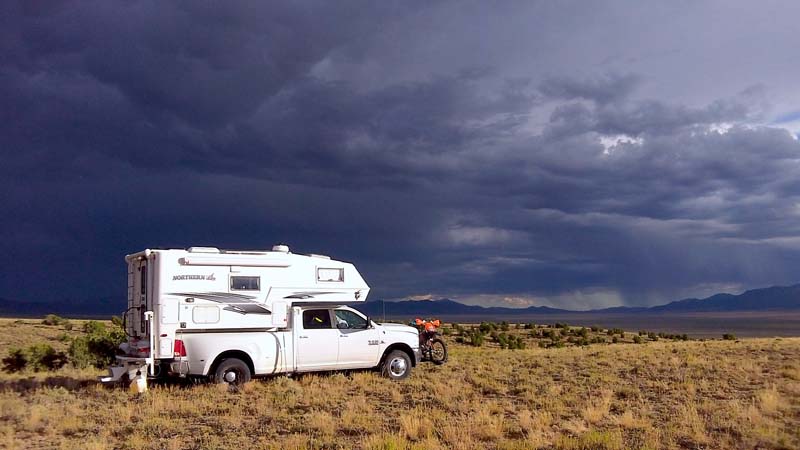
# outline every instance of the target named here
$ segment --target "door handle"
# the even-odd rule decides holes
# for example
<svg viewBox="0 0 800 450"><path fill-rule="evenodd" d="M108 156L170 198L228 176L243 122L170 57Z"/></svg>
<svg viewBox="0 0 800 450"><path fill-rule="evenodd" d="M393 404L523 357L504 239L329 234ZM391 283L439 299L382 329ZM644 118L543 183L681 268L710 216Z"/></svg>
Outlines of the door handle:
<svg viewBox="0 0 800 450"><path fill-rule="evenodd" d="M348 335L344 334L340 334L341 339L342 338L345 338L350 337Z"/></svg>
<svg viewBox="0 0 800 450"><path fill-rule="evenodd" d="M309 337L307 336L300 336L297 338L302 339L306 339Z"/></svg>

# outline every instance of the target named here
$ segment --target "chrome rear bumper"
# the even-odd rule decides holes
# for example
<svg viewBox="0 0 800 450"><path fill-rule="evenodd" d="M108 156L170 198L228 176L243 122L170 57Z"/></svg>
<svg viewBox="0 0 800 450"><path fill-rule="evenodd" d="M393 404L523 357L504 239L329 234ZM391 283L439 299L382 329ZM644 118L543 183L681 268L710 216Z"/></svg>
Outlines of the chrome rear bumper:
<svg viewBox="0 0 800 450"><path fill-rule="evenodd" d="M97 378L102 384L107 384L119 382L126 373L129 379L133 379L137 374L137 372L147 376L148 370L147 358L117 356L117 364L109 367L109 375L100 377Z"/></svg>

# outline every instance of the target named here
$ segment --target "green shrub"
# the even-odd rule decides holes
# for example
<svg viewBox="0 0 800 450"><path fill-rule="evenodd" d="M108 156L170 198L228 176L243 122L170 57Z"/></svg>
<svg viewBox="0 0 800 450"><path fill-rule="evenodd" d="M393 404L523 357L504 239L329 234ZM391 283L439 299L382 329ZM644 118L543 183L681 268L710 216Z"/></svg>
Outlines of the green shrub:
<svg viewBox="0 0 800 450"><path fill-rule="evenodd" d="M7 356L2 359L3 369L6 372L13 373L21 371L25 369L28 363L28 359L23 350L18 348L10 348L8 356Z"/></svg>
<svg viewBox="0 0 800 450"><path fill-rule="evenodd" d="M634 335L633 338L634 343L639 344L640 344L644 341L643 340L640 335L636 334L638 335Z"/></svg>
<svg viewBox="0 0 800 450"><path fill-rule="evenodd" d="M74 339L71 343L68 349L68 353L70 358L70 361L74 367L81 368L85 368L94 364L96 360L89 350L88 337L82 336Z"/></svg>
<svg viewBox="0 0 800 450"><path fill-rule="evenodd" d="M616 343L615 344L619 342L619 340L617 336L613 336L612 339L612 343Z"/></svg>
<svg viewBox="0 0 800 450"><path fill-rule="evenodd" d="M50 314L46 315L41 324L53 326L60 325L65 322L66 322L66 319L54 314Z"/></svg>
<svg viewBox="0 0 800 450"><path fill-rule="evenodd" d="M723 334L723 340L736 340L736 336L734 334L726 333L727 334Z"/></svg>
<svg viewBox="0 0 800 450"><path fill-rule="evenodd" d="M101 334L105 333L106 329L105 324L92 320L91 320L84 323L83 327L83 331L88 334Z"/></svg>
<svg viewBox="0 0 800 450"><path fill-rule="evenodd" d="M71 331L73 328L73 324L70 322L65 320L63 324L63 328L67 331Z"/></svg>
<svg viewBox="0 0 800 450"><path fill-rule="evenodd" d="M479 329L482 333L489 333L498 329L498 327L495 323L489 322L481 322Z"/></svg>
<svg viewBox="0 0 800 450"><path fill-rule="evenodd" d="M499 344L501 349L520 349L521 338L516 337L512 335L508 335L504 333L502 333L494 337L494 339Z"/></svg>
<svg viewBox="0 0 800 450"><path fill-rule="evenodd" d="M71 343L68 352L72 363L75 367L84 368L91 365L98 368L102 368L107 366L114 361L117 350L120 344L126 340L125 332L119 327L113 327L109 329L102 323L94 321L89 321L84 324L84 329L86 335L75 338Z"/></svg>
<svg viewBox="0 0 800 450"><path fill-rule="evenodd" d="M63 352L57 352L51 345L44 343L40 343L30 346L27 351L30 366L34 371L57 370L64 366L67 362L67 355Z"/></svg>
<svg viewBox="0 0 800 450"><path fill-rule="evenodd" d="M475 347L480 347L482 346L484 342L485 336L484 334L478 331L474 331L469 334L470 341L469 339L469 344Z"/></svg>
<svg viewBox="0 0 800 450"><path fill-rule="evenodd" d="M544 336L554 341L559 340L560 340L561 336L560 333L559 333L552 329L548 329L544 334Z"/></svg>

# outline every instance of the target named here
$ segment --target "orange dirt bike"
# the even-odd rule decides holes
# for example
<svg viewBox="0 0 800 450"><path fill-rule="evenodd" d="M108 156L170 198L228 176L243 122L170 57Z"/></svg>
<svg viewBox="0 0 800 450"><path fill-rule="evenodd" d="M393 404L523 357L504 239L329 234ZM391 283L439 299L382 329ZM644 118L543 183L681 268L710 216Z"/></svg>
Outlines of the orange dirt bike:
<svg viewBox="0 0 800 450"><path fill-rule="evenodd" d="M431 361L435 364L439 365L445 363L448 357L447 349L444 341L440 338L437 330L442 323L438 320L428 321L417 318L414 323L419 330L420 349L423 361Z"/></svg>

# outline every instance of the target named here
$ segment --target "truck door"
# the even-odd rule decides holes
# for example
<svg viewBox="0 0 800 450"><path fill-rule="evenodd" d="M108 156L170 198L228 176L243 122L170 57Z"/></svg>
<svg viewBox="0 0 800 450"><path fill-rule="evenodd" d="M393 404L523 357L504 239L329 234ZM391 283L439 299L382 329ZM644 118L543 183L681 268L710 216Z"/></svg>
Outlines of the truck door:
<svg viewBox="0 0 800 450"><path fill-rule="evenodd" d="M377 329L370 328L366 318L348 309L335 309L334 314L338 335L339 347L337 369L373 367L379 362L380 338Z"/></svg>
<svg viewBox="0 0 800 450"><path fill-rule="evenodd" d="M296 361L298 371L331 370L336 368L339 347L338 338L339 331L333 327L331 309L306 309L301 312L300 326L295 328L298 334L297 338Z"/></svg>

